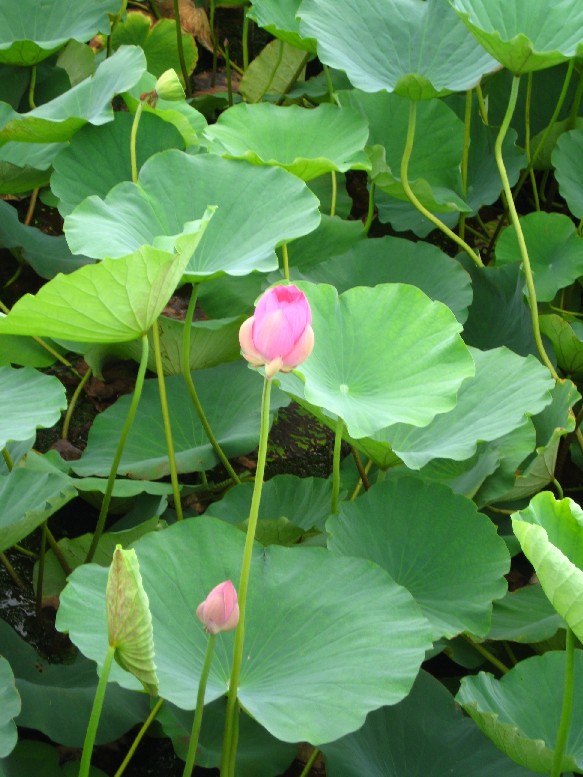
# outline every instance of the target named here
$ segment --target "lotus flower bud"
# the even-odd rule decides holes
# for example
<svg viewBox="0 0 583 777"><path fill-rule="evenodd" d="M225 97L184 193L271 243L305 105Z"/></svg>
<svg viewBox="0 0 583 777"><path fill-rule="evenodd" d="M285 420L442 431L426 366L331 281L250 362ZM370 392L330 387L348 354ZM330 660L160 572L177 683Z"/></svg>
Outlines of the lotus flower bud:
<svg viewBox="0 0 583 777"><path fill-rule="evenodd" d="M232 582L228 580L221 583L211 590L204 602L199 605L196 611L197 616L204 625L207 632L214 634L235 629L239 620L239 608L236 590Z"/></svg>
<svg viewBox="0 0 583 777"><path fill-rule="evenodd" d="M310 355L314 344L314 333L311 325L312 317L310 307L305 294L294 285L278 285L267 290L258 301L254 315L243 323L238 334L243 356L254 366L265 366L266 377L270 379L279 371L288 372L294 369Z"/></svg>
<svg viewBox="0 0 583 777"><path fill-rule="evenodd" d="M157 80L154 89L160 99L172 101L177 101L185 99L185 92L183 87L176 72L171 68L162 73Z"/></svg>

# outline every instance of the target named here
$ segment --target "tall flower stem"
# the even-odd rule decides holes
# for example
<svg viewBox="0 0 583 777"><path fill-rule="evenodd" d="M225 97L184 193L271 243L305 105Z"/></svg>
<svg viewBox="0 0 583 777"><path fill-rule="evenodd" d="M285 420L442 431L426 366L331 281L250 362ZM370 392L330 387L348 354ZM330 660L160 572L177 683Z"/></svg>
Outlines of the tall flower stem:
<svg viewBox="0 0 583 777"><path fill-rule="evenodd" d="M332 170L331 173L331 181L332 185L331 190L331 199L330 216L334 217L336 213L337 193L337 180L336 171Z"/></svg>
<svg viewBox="0 0 583 777"><path fill-rule="evenodd" d="M289 258L287 246L287 243L283 242L281 247L282 251L282 258L283 270L284 278L288 281L290 280L289 267Z"/></svg>
<svg viewBox="0 0 583 777"><path fill-rule="evenodd" d="M100 717L104 701L108 679L116 649L114 645L109 645L98 684L86 733L82 754L78 777L88 777L91 763L91 757L96 736Z"/></svg>
<svg viewBox="0 0 583 777"><path fill-rule="evenodd" d="M473 89L466 90L466 96L464 120L464 136L463 151L461 163L462 196L466 199L468 188L468 169L471 126ZM465 239L465 224L466 216L461 212L459 221L458 232L461 239Z"/></svg>
<svg viewBox="0 0 583 777"><path fill-rule="evenodd" d="M239 586L238 585L239 621L235 634L234 647L226 714L220 777L232 777L231 767L235 760L236 750L236 736L237 694L243 654L247 597L254 540L257 524L266 463L268 435L269 431L269 416L271 381L266 378L264 383L262 399L260 433L256 473L245 542Z"/></svg>
<svg viewBox="0 0 583 777"><path fill-rule="evenodd" d="M331 511L333 515L338 512L339 497L340 489L340 469L341 453L342 437L344 426L343 418L338 417L336 424L334 445L333 460L332 483L332 492Z"/></svg>
<svg viewBox="0 0 583 777"><path fill-rule="evenodd" d="M133 119L130 136L130 156L132 180L134 184L138 182L137 155L137 133L144 105L144 102L140 101L138 105Z"/></svg>
<svg viewBox="0 0 583 777"><path fill-rule="evenodd" d="M74 392L68 407L63 424L61 435L62 439L68 439L69 430L71 419L80 395L85 385L91 376L93 370L89 368L77 386Z"/></svg>
<svg viewBox="0 0 583 777"><path fill-rule="evenodd" d="M160 345L160 340L158 328L158 321L155 321L152 329L156 368L157 373L161 408L168 456L175 511L178 520L182 520L183 516L175 455L171 424L168 406L166 389Z"/></svg>
<svg viewBox="0 0 583 777"><path fill-rule="evenodd" d="M508 177L502 154L502 145L512 118L516 104L520 81L520 76L516 74L513 78L508 106L496 140L494 150L496 162L498 167L509 212L515 230L523 265L528 295L533 333L536 345L542 361L549 370L554 379L558 381L558 376L545 350L540 331L536 293L530 260L524 236L513 199Z"/></svg>
<svg viewBox="0 0 583 777"><path fill-rule="evenodd" d="M205 692L214 650L215 638L215 634L209 634L206 653L199 683L194 719L188 748L186 761L183 773L183 777L191 777L192 771L194 767L196 754L201 727L203 714Z"/></svg>
<svg viewBox="0 0 583 777"><path fill-rule="evenodd" d="M575 654L574 645L574 635L571 629L567 626L566 634L565 671L564 680L563 701L559 726L555 747L551 772L551 777L560 777L562 770L562 762L570 728L573 705L574 683L574 658Z"/></svg>
<svg viewBox="0 0 583 777"><path fill-rule="evenodd" d="M174 12L176 29L177 47L180 65L185 87L186 95L191 98L192 95L192 91L185 59L182 35L182 28L178 0L173 0Z"/></svg>
<svg viewBox="0 0 583 777"><path fill-rule="evenodd" d="M143 388L148 359L149 347L147 334L142 334L142 352L134 389L127 416L121 431L120 436L111 467L93 538L84 563L91 563L104 529L118 468L122 457L126 441L133 423Z"/></svg>
<svg viewBox="0 0 583 777"><path fill-rule="evenodd" d="M409 106L409 119L405 146L401 162L401 183L406 195L416 209L462 249L466 252L478 267L483 267L482 261L477 253L459 236L450 229L434 214L425 207L419 200L414 193L410 185L408 177L408 167L413 148L415 132L416 120L417 102L410 99Z"/></svg>
<svg viewBox="0 0 583 777"><path fill-rule="evenodd" d="M121 777L131 760L136 750L151 724L153 722L164 703L164 699L159 698L151 710L148 716L142 725L119 768L115 773L114 777Z"/></svg>
<svg viewBox="0 0 583 777"><path fill-rule="evenodd" d="M215 436L209 423L195 388L190 369L191 331L197 297L198 288L197 284L193 284L191 296L184 323L182 362L182 370L189 394L206 435L215 453L235 485L241 482Z"/></svg>

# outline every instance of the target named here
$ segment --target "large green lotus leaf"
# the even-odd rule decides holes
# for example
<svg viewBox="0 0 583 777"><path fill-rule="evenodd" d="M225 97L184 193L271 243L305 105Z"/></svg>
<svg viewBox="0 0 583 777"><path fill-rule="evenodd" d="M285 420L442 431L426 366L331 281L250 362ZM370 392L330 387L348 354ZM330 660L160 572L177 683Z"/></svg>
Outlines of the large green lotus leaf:
<svg viewBox="0 0 583 777"><path fill-rule="evenodd" d="M21 739L9 757L0 761L0 777L23 777L27 775L42 775L42 777L76 777L79 769L78 761L69 761L60 766L61 754L58 749L44 742L25 739ZM105 772L91 765L89 772L89 777L107 777Z"/></svg>
<svg viewBox="0 0 583 777"><path fill-rule="evenodd" d="M503 597L508 587L503 576L509 571L510 559L504 541L498 536L495 525L483 514L479 513L471 500L453 493L445 486L405 476L373 485L364 495L354 502L341 502L339 514L327 520L328 546L334 553L366 558L382 566L401 585L408 589L431 624L433 641L445 636L450 638L464 631L483 636L489 631L493 600Z"/></svg>
<svg viewBox="0 0 583 777"><path fill-rule="evenodd" d="M531 263L538 300L546 302L552 301L558 290L569 285L583 273L583 244L576 231L576 227L568 216L558 213L533 212L520 219ZM498 240L496 248L496 260L499 265L522 261L515 227L511 226L503 231Z"/></svg>
<svg viewBox="0 0 583 777"><path fill-rule="evenodd" d="M17 210L7 202L0 200L0 245L6 248L15 249L20 257L32 266L36 273L42 277L48 279L53 277L60 272L67 273L92 261L83 255L73 256L67 244L65 237L61 235L57 237L49 235L34 227L24 225L19 220Z"/></svg>
<svg viewBox="0 0 583 777"><path fill-rule="evenodd" d="M491 743L461 711L451 695L439 681L422 670L417 678L410 694L396 706L383 708L369 714L363 728L321 748L326 758L326 772L329 777L421 777L449 777L463 775L474 777L491 777L495 774L505 777L529 777L532 773L511 762L494 748Z"/></svg>
<svg viewBox="0 0 583 777"><path fill-rule="evenodd" d="M175 20L160 19L151 25L149 16L142 13L128 13L125 21L118 23L115 27L112 34L112 45L114 49L127 44L139 46L143 49L146 56L148 72L158 77L167 70L173 68L177 74L182 75L181 64L177 48L177 37ZM198 51L193 36L187 33L182 33L182 49L187 73L191 74L195 67L198 59Z"/></svg>
<svg viewBox="0 0 583 777"><path fill-rule="evenodd" d="M239 777L272 777L277 774L283 774L297 755L297 745L279 741L242 710L239 716L239 730L235 774ZM201 767L218 769L221 761L226 708L226 698L221 698L205 706L197 751L196 764ZM186 761L188 745L191 734L194 715L192 711L186 711L166 702L156 719L162 727L165 734L171 738L175 752Z"/></svg>
<svg viewBox="0 0 583 777"><path fill-rule="evenodd" d="M240 103L223 112L215 125L209 126L205 132L210 152L229 158L244 159L256 165L278 165L307 181L331 171L345 172L350 169L370 170L370 162L364 150L368 135L368 128L365 119L352 109L324 103L311 111L294 105L286 107L265 103L250 105Z"/></svg>
<svg viewBox="0 0 583 777"><path fill-rule="evenodd" d="M552 392L554 401L533 418L536 434L536 456L527 462L526 467L517 469L513 487L503 495L505 501L512 501L527 498L540 491L553 481L559 445L562 437L574 431L575 427L575 418L572 408L581 397L572 381L559 381Z"/></svg>
<svg viewBox="0 0 583 777"><path fill-rule="evenodd" d="M520 542L523 551L534 567L543 589L557 611L565 620L579 639L583 638L583 511L579 505L568 498L557 501L551 492L541 492L532 499L528 507L512 516L513 531Z"/></svg>
<svg viewBox="0 0 583 777"><path fill-rule="evenodd" d="M565 374L576 380L581 380L583 376L583 341L578 337L570 324L563 318L555 314L542 315L539 320L541 333L550 339L553 345L558 365Z"/></svg>
<svg viewBox="0 0 583 777"><path fill-rule="evenodd" d="M51 427L60 419L61 413L67 406L65 389L57 378L45 375L32 368L16 369L9 367L0 367L0 449L4 447L9 440L21 441L30 437L38 427Z"/></svg>
<svg viewBox="0 0 583 777"><path fill-rule="evenodd" d="M423 428L414 428L408 423L394 424L375 435L377 440L386 442L408 467L416 469L437 458L466 459L475 454L478 442L496 440L524 423L525 416L536 414L552 401L551 390L555 384L548 370L533 356L522 357L505 348L483 352L470 348L476 367L476 375L461 385L457 404L450 412L440 414L428 425Z"/></svg>
<svg viewBox="0 0 583 777"><path fill-rule="evenodd" d="M461 382L474 373L473 360L458 334L460 327L452 312L440 302L433 302L420 290L406 284L382 284L373 288L355 287L339 296L335 288L325 284L315 285L303 282L300 285L308 297L312 309L315 344L313 353L299 368L305 379L304 397L307 401L343 418L350 435L355 438L368 436L392 423L402 422L420 426L427 425L437 414L453 409ZM283 375L280 379L285 390L287 376Z"/></svg>
<svg viewBox="0 0 583 777"><path fill-rule="evenodd" d="M561 651L550 651L541 656L535 656L522 661L499 680L488 673L481 672L477 675L463 678L456 699L470 715L481 729L493 740L494 744L516 762L533 771L548 774L551 768L561 713L562 697L560 690L563 686L565 670L565 653ZM576 769L580 771L583 764L583 706L575 703L569 733L560 772ZM583 651L575 650L574 699L580 699L583 692Z"/></svg>
<svg viewBox="0 0 583 777"><path fill-rule="evenodd" d="M463 150L463 123L449 106L439 99L418 104L413 148L408 169L408 178L412 189L421 202L431 210L443 212L454 211L469 211L469 207L461 197L461 181L460 166ZM368 145L372 147L371 152L373 164L372 177L377 186L392 197L404 201L411 207L401 182L400 167L407 134L410 107L409 100L399 95L382 92L375 94L351 90L338 93L341 105L353 107L365 116L370 128Z"/></svg>
<svg viewBox="0 0 583 777"><path fill-rule="evenodd" d="M9 141L18 141L42 143L67 142L86 123L100 125L112 120L113 116L111 101L114 95L128 89L136 83L145 69L145 55L139 47L124 46L99 65L94 76L83 81L63 94L44 104L24 114L17 113L5 103L0 103L0 145Z"/></svg>
<svg viewBox="0 0 583 777"><path fill-rule="evenodd" d="M41 473L23 468L16 468L8 475L0 476L0 502L3 506L0 516L0 552L21 541L64 505L77 495L67 476L50 473Z"/></svg>
<svg viewBox="0 0 583 777"><path fill-rule="evenodd" d="M288 94L290 89L305 70L305 66L308 54L283 40L272 40L265 47L251 62L249 66L245 71L239 83L239 92L247 103L258 103L267 95L279 96Z"/></svg>
<svg viewBox="0 0 583 777"><path fill-rule="evenodd" d="M428 625L408 592L394 582L382 568L362 559L338 557L321 548L288 548L255 546L250 581L245 634L245 659L241 673L238 696L243 708L273 735L286 742L307 741L315 745L333 740L361 726L368 712L382 705L397 703L409 692L429 644ZM193 708L208 637L194 614L198 604L218 581L238 578L244 541L243 532L221 521L202 517L181 522L136 542L135 547L152 614L160 695L183 709ZM106 570L92 564L75 569L61 598L56 627L67 632L84 654L100 663L104 659L107 638L103 620ZM205 696L207 703L225 694L229 681L233 633L219 634ZM125 687L129 676L115 672L110 676Z"/></svg>
<svg viewBox="0 0 583 777"><path fill-rule="evenodd" d="M0 658L0 759L8 756L17 743L18 736L14 718L18 716L21 709L21 699L15 685L15 680L11 666L7 659L3 644L2 655Z"/></svg>
<svg viewBox="0 0 583 777"><path fill-rule="evenodd" d="M296 16L302 0L254 0L253 4L247 15L268 32L277 38L290 44L296 48L315 54L317 50L314 38L301 37L299 21Z"/></svg>
<svg viewBox="0 0 583 777"><path fill-rule="evenodd" d="M519 262L499 267L479 268L468 258L457 256L458 259L469 273L472 280L473 298L464 327L464 340L468 344L484 351L504 346L523 356L530 354L538 356L538 352L534 341L529 309L524 296L524 279Z"/></svg>
<svg viewBox="0 0 583 777"><path fill-rule="evenodd" d="M452 0L451 4L480 44L507 69L516 74L525 73L553 66L583 52L580 30L583 25L583 7L578 0L548 0L534 3L529 0L487 0Z"/></svg>
<svg viewBox="0 0 583 777"><path fill-rule="evenodd" d="M432 299L440 301L450 308L460 323L464 323L472 298L471 279L459 263L431 244L388 236L356 243L348 251L302 273L307 280L318 283L329 283L335 286L340 294L355 285L372 286L384 283L405 283L416 286Z"/></svg>
<svg viewBox="0 0 583 777"><path fill-rule="evenodd" d="M43 173L50 178L50 169L53 159L60 150L65 147L66 143L34 143L10 141L0 147L0 159L5 164L4 168L6 173L10 173L10 165L26 169L32 168L36 170L38 174ZM2 186L8 186L3 181Z"/></svg>
<svg viewBox="0 0 583 777"><path fill-rule="evenodd" d="M193 322L191 333L191 343L189 364L191 370L208 368L240 358L240 347L237 334L244 317ZM163 371L165 375L177 374L182 371L182 351L184 328L184 321L160 316L158 322ZM141 346L138 340L106 347L98 346L89 349L84 355L88 364L100 372L103 366L113 355L119 358L131 358L139 362L141 354ZM148 360L148 369L155 371L155 354L153 346L153 336L150 330L148 334L150 345Z"/></svg>
<svg viewBox="0 0 583 777"><path fill-rule="evenodd" d="M263 488L259 516L260 526L262 521L277 521L283 519L295 526L307 531L316 528L323 531L325 521L330 514L331 494L331 483L323 478L301 478L294 475L278 475L267 481ZM243 483L230 489L221 500L210 505L205 513L233 524L239 524L248 520L250 510L253 487L252 483Z"/></svg>
<svg viewBox="0 0 583 777"><path fill-rule="evenodd" d="M468 90L480 82L482 75L497 68L497 64L474 39L457 17L446 0L428 0L424 2L405 0L370 0L364 9L349 0L303 0L300 10L300 34L317 38L319 59L332 67L344 70L355 86L367 92L394 91L412 100L425 100L451 92ZM355 41L366 41L366 45L356 45Z"/></svg>
<svg viewBox="0 0 583 777"><path fill-rule="evenodd" d="M318 200L302 182L282 169L257 167L240 162L220 159L213 155L191 156L171 148L150 158L141 169L138 184L123 182L114 187L103 201L95 196L88 198L65 219L65 232L73 252L86 252L96 258L124 256L142 246L172 241L192 219L199 218L209 204L218 206L213 221L184 273L190 281L207 280L223 274L245 275L255 270L264 272L277 269L276 244L304 235L315 229L319 222Z"/></svg>
<svg viewBox="0 0 583 777"><path fill-rule="evenodd" d="M51 663L42 657L5 622L0 621L0 639L3 654L10 662L16 678L16 687L22 699L22 709L18 718L19 725L40 731L55 742L68 747L82 747L98 680L94 663L78 653L73 663ZM114 741L146 717L149 711L149 704L142 694L134 694L112 683L107 692L97 734L97 744ZM4 703L0 708L4 711Z"/></svg>
<svg viewBox="0 0 583 777"><path fill-rule="evenodd" d="M250 452L258 443L262 382L245 364L239 362L194 372L193 377L199 398L204 408L210 425L222 448L229 457ZM146 380L132 429L129 434L118 470L119 474L136 478L157 479L170 473L157 380ZM181 374L166 379L166 385L178 472L198 472L210 469L218 462L197 415ZM117 432L126 417L131 396L126 395L96 418L91 428L87 447L81 459L74 463L73 470L77 475L108 475L117 443ZM272 414L289 401L281 392L273 392L271 406Z"/></svg>
<svg viewBox="0 0 583 777"><path fill-rule="evenodd" d="M20 298L6 317L0 319L0 333L38 335L94 343L115 343L136 339L148 331L169 300L213 213L210 207L201 219L185 225L185 231L175 239L175 245L170 247L170 251L144 246L121 259L105 259L98 264L88 265L69 275L60 274L43 286L36 295L27 294ZM176 247L177 254L170 252Z"/></svg>
<svg viewBox="0 0 583 777"><path fill-rule="evenodd" d="M94 194L103 197L119 182L132 180L130 153L130 136L133 118L129 113L116 112L113 122L98 127L87 125L74 136L70 144L57 154L53 162L54 170L51 179L51 190L59 199L59 212L65 217L86 197ZM155 153L168 148L184 148L181 135L173 125L163 121L152 113L145 113L141 118L136 150L138 170Z"/></svg>
<svg viewBox="0 0 583 777"><path fill-rule="evenodd" d="M559 184L560 193L565 199L572 214L579 219L583 218L583 193L580 182L583 178L583 127L563 133L558 140L556 147L552 154L552 164L555 169L555 176Z"/></svg>
<svg viewBox="0 0 583 777"><path fill-rule="evenodd" d="M561 628L565 627L564 621L551 605L542 588L539 584L525 586L513 592L508 592L504 598L494 602L491 627L487 636L489 640L508 640L521 643L529 643L538 642L549 639Z"/></svg>
<svg viewBox="0 0 583 777"><path fill-rule="evenodd" d="M98 33L108 34L110 29L109 13L113 14L119 11L119 0L81 0L72 4L67 0L53 0L49 3L40 3L36 0L20 0L3 4L0 8L0 61L22 66L29 66L40 62L71 39L84 42L90 39Z"/></svg>

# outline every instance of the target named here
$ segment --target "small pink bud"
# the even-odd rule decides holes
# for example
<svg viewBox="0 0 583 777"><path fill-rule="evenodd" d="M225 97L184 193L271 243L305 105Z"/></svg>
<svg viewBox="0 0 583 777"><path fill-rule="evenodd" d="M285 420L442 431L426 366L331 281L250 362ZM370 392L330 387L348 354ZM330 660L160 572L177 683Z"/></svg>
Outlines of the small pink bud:
<svg viewBox="0 0 583 777"><path fill-rule="evenodd" d="M310 307L305 294L294 285L278 285L267 290L258 301L254 315L243 323L238 334L243 356L254 366L266 365L266 377L269 379L280 370L287 373L303 362L311 353L314 343L314 334L311 324L312 319Z"/></svg>
<svg viewBox="0 0 583 777"><path fill-rule="evenodd" d="M207 597L198 607L196 611L197 616L205 627L206 631L213 635L225 631L233 630L237 626L239 619L239 607L235 588L232 581L228 580L221 583L211 590Z"/></svg>

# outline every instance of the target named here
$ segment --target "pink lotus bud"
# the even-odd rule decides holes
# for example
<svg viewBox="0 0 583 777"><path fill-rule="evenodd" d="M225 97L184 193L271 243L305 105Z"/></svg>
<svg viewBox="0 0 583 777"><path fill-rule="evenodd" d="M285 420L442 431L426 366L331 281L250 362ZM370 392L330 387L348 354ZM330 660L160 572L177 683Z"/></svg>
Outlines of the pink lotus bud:
<svg viewBox="0 0 583 777"><path fill-rule="evenodd" d="M279 371L288 372L294 369L310 355L314 344L314 334L311 324L312 319L310 307L305 294L294 285L278 285L267 290L256 305L255 314L243 323L239 332L239 339L243 355L253 366L266 366L266 378L270 378Z"/></svg>
<svg viewBox="0 0 583 777"><path fill-rule="evenodd" d="M204 625L207 632L213 635L222 632L232 630L237 626L239 619L239 607L235 588L232 581L228 580L221 583L211 590L204 602L199 605L196 611L197 616Z"/></svg>

